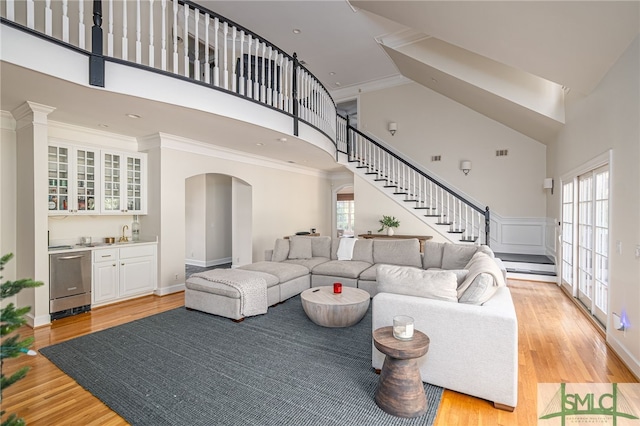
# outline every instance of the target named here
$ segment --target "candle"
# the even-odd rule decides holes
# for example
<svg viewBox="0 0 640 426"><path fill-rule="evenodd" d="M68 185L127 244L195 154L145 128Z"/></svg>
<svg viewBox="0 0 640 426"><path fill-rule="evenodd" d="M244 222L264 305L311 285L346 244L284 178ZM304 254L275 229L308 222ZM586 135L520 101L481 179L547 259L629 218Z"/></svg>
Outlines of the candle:
<svg viewBox="0 0 640 426"><path fill-rule="evenodd" d="M333 290L335 294L339 294L342 293L342 284L340 283L334 283L333 286Z"/></svg>
<svg viewBox="0 0 640 426"><path fill-rule="evenodd" d="M414 330L414 321L412 317L406 316L400 315L402 316L395 316L393 319L393 335L396 339L401 340L410 340L413 338Z"/></svg>

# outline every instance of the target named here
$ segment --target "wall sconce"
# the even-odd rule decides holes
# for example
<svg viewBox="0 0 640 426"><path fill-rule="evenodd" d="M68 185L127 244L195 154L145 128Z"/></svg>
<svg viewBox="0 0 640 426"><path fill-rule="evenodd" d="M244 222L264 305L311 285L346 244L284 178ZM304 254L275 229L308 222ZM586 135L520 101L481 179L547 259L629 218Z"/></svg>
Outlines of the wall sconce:
<svg viewBox="0 0 640 426"><path fill-rule="evenodd" d="M465 175L468 175L472 167L472 165L471 161L466 160L460 162L460 170L462 170Z"/></svg>
<svg viewBox="0 0 640 426"><path fill-rule="evenodd" d="M394 136L397 130L397 123L395 122L389 122L388 127L388 131L392 134L390 135Z"/></svg>
<svg viewBox="0 0 640 426"><path fill-rule="evenodd" d="M543 188L545 189L549 189L551 190L551 194L553 194L554 185L554 181L553 178L545 178L543 182Z"/></svg>

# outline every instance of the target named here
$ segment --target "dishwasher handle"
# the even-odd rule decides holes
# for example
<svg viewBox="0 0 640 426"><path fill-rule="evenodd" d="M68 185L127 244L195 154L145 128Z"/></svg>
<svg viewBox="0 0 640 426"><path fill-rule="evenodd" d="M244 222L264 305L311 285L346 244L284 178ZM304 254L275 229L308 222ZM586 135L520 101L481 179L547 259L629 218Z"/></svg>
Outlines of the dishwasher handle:
<svg viewBox="0 0 640 426"><path fill-rule="evenodd" d="M76 256L71 256L59 257L56 259L61 260L66 260L77 259L83 257L83 255L74 255Z"/></svg>

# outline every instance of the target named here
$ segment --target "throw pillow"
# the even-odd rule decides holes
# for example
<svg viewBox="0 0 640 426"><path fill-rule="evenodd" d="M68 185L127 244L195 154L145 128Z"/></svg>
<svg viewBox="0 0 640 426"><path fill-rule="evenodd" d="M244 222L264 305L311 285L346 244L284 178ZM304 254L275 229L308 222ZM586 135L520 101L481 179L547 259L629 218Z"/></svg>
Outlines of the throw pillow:
<svg viewBox="0 0 640 426"><path fill-rule="evenodd" d="M312 246L311 237L291 237L290 239L288 259L310 259L312 256Z"/></svg>
<svg viewBox="0 0 640 426"><path fill-rule="evenodd" d="M281 262L287 259L289 252L289 240L283 239L277 239L275 242L274 249L272 255L271 261L277 262Z"/></svg>
<svg viewBox="0 0 640 426"><path fill-rule="evenodd" d="M490 299L495 293L499 287L494 284L493 276L487 273L479 273L462 295L458 301L460 303L472 304L477 305L481 305Z"/></svg>
<svg viewBox="0 0 640 426"><path fill-rule="evenodd" d="M466 266L477 251L477 246L473 245L467 245L446 243L444 247L442 259L442 269L448 270L455 269L467 269Z"/></svg>
<svg viewBox="0 0 640 426"><path fill-rule="evenodd" d="M417 268L403 266L387 265L379 265L377 269L377 281L378 293L382 292L414 296L446 301L457 302L457 284L456 275L449 271L427 271Z"/></svg>

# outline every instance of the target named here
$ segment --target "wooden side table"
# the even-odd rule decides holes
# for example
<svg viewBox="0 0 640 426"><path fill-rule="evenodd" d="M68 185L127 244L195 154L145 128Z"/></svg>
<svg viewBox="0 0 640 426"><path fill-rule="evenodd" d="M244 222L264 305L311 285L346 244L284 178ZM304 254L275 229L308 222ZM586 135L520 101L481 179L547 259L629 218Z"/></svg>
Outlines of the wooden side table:
<svg viewBox="0 0 640 426"><path fill-rule="evenodd" d="M392 326L376 329L373 333L374 346L386 355L380 375L378 386L375 396L375 402L383 410L391 415L408 418L421 416L427 412L427 401L417 362L417 359L427 353L430 341L429 337L425 334L416 330L411 341L402 341L393 337Z"/></svg>

